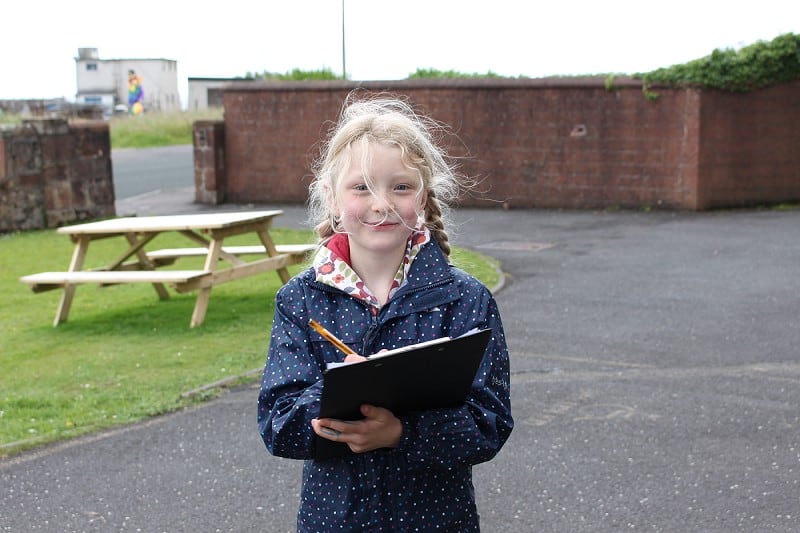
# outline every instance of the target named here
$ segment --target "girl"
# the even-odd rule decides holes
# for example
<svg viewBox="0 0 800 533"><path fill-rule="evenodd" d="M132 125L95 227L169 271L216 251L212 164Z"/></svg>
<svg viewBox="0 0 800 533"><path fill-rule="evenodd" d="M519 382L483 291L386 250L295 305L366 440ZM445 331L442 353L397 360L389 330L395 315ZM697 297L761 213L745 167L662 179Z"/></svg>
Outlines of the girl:
<svg viewBox="0 0 800 533"><path fill-rule="evenodd" d="M415 531L420 530L479 531L479 523L472 482L472 466L495 457L512 430L508 352L496 303L486 286L448 263L450 248L442 219L443 200L456 197L459 184L441 149L434 144L435 123L419 116L402 100L382 98L359 100L350 97L315 169L315 179L310 188L310 213L321 242L311 267L288 282L277 294L274 323L258 404L259 430L268 450L274 455L305 460L297 531ZM339 350L307 326L313 318L358 353L365 355L445 336L457 337L474 328L492 328L493 334L465 405L460 407L416 412L400 416L378 406L362 405L363 419L356 422L318 418L323 373L327 363L343 360ZM313 461L315 436L346 443L355 454L325 461Z"/></svg>

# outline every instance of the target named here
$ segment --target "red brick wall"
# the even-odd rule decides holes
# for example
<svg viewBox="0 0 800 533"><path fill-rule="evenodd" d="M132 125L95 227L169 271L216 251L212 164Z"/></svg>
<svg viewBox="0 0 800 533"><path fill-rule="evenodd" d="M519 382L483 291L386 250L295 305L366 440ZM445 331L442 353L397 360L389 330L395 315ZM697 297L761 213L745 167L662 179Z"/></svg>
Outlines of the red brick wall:
<svg viewBox="0 0 800 533"><path fill-rule="evenodd" d="M288 88L278 84L278 90L233 91L224 93L226 145L226 171L228 179L227 200L236 203L254 201L304 202L307 197L307 188L310 181L310 166L314 156L312 148L325 134L323 122L335 119L347 90L331 90L322 83L322 89L314 90L315 85L306 85L300 90L282 90Z"/></svg>
<svg viewBox="0 0 800 533"><path fill-rule="evenodd" d="M702 94L701 117L702 130L699 144L700 160L698 172L703 178L699 192L701 208L707 208L787 202L800 199L800 80L746 94L707 91Z"/></svg>
<svg viewBox="0 0 800 533"><path fill-rule="evenodd" d="M225 133L224 122L210 121L198 121L193 124L193 152L195 187L195 202L206 204L219 204L224 203L226 199L225 195L227 188L225 161Z"/></svg>
<svg viewBox="0 0 800 533"><path fill-rule="evenodd" d="M353 83L349 82L261 83L232 84L224 91L226 200L235 203L297 203L306 201L311 165L330 122L335 120L346 94L356 87L408 96L411 102L436 120L450 125L456 135L447 140L450 154L459 158L462 172L482 180L480 190L463 197L460 205L481 206L590 208L617 207L654 207L692 209L800 199L796 125L800 119L795 83L742 95L686 89L654 89L660 95L654 102L644 97L639 81L619 79L610 90L602 78L535 80L423 80Z"/></svg>

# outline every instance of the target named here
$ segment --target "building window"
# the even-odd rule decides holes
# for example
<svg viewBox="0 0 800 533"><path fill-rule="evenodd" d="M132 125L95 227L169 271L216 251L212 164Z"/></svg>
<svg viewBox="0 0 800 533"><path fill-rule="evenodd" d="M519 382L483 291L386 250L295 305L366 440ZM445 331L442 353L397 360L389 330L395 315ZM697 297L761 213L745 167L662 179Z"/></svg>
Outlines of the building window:
<svg viewBox="0 0 800 533"><path fill-rule="evenodd" d="M97 71L98 65L95 63L87 63L86 66L86 70L89 71Z"/></svg>

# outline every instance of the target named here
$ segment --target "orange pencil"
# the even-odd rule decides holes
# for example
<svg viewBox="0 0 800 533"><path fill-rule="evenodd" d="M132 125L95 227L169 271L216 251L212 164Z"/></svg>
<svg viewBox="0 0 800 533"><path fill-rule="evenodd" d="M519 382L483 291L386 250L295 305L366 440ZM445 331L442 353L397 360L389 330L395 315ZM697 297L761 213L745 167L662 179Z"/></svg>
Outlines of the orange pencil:
<svg viewBox="0 0 800 533"><path fill-rule="evenodd" d="M321 335L343 352L348 355L353 354L357 353L351 349L339 339L332 334L325 328L313 319L309 319L309 325L314 329Z"/></svg>

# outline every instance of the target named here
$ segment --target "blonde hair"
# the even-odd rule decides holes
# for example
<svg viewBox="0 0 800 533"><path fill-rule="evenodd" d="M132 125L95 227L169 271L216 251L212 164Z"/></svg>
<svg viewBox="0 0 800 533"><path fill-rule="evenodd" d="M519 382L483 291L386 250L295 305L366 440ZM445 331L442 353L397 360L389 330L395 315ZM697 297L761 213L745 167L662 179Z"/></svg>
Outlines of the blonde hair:
<svg viewBox="0 0 800 533"><path fill-rule="evenodd" d="M405 100L381 95L363 98L352 92L346 99L338 120L323 143L320 157L314 166L314 179L309 188L309 219L321 242L328 240L337 230L332 207L337 181L350 164L352 148L359 143L363 148L374 142L399 147L404 161L418 173L426 199L422 217L425 224L446 255L450 254L449 238L444 228L449 204L458 197L460 186L455 171L455 165L451 164L445 151L438 145L434 136L444 131L445 127L429 118L418 114Z"/></svg>

